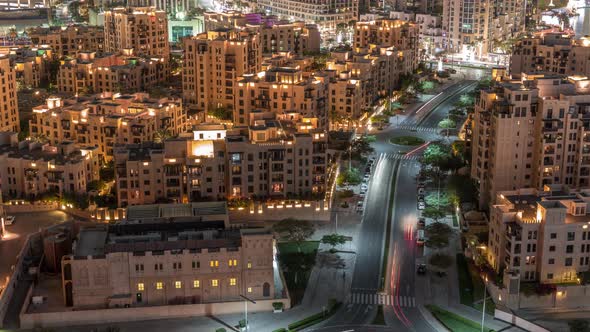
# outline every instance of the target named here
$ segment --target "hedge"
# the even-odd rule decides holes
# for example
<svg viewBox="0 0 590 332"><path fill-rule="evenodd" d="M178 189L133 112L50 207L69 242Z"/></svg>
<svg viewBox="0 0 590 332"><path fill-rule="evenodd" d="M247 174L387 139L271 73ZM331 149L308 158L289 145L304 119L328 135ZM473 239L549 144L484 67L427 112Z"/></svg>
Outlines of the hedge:
<svg viewBox="0 0 590 332"><path fill-rule="evenodd" d="M318 313L295 322L288 325L289 332L302 330L303 329L316 324L326 319L336 312L340 304L333 299L328 300L328 307L326 312L320 312Z"/></svg>

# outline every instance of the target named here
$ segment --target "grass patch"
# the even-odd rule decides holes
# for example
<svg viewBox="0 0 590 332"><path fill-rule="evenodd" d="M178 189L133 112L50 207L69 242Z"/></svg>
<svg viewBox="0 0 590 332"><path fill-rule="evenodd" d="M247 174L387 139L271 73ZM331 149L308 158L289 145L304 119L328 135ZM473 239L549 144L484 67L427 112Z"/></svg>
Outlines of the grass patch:
<svg viewBox="0 0 590 332"><path fill-rule="evenodd" d="M288 331L290 332L295 331L299 331L311 326L315 325L327 319L337 311L341 304L334 299L330 299L327 306L327 310L315 314L307 317L301 320L295 322L288 325Z"/></svg>
<svg viewBox="0 0 590 332"><path fill-rule="evenodd" d="M458 227L459 225L458 226L458 221L456 213L453 213L452 215L453 225L454 227Z"/></svg>
<svg viewBox="0 0 590 332"><path fill-rule="evenodd" d="M549 9L549 5L551 2L551 0L539 0L538 3L537 7L542 10L551 9L550 7ZM553 3L556 6L551 8L561 8L567 6L568 0L554 0Z"/></svg>
<svg viewBox="0 0 590 332"><path fill-rule="evenodd" d="M477 322L468 319L434 305L426 305L425 307L448 329L451 331L472 332L481 332L481 324ZM493 330L485 326L484 331L493 331Z"/></svg>
<svg viewBox="0 0 590 332"><path fill-rule="evenodd" d="M299 244L292 242L281 242L277 244L279 253L279 259L285 279L286 285L290 293L292 304L295 305L301 302L308 282L311 271L315 263L316 256L320 241L304 241Z"/></svg>
<svg viewBox="0 0 590 332"><path fill-rule="evenodd" d="M390 139L390 142L394 144L401 145L413 146L417 146L425 143L426 142L422 139L418 137L412 136L400 136L398 137L394 137Z"/></svg>
<svg viewBox="0 0 590 332"><path fill-rule="evenodd" d="M377 314L376 315L372 322L372 325L386 325L384 314L383 305L379 305L378 308Z"/></svg>
<svg viewBox="0 0 590 332"><path fill-rule="evenodd" d="M384 247L382 264L381 273L381 282L380 289L383 290L385 286L384 282L386 275L388 258L390 242L391 225L391 221L393 212L394 194L396 182L396 178L399 167L399 163L395 165L393 172L393 176L390 189L390 199L388 203L388 211L386 223L386 230L385 243Z"/></svg>
<svg viewBox="0 0 590 332"><path fill-rule="evenodd" d="M460 303L481 311L483 308L483 303L484 291L486 291L484 283L480 278L478 270L474 265L469 263L463 254L457 254L457 266L459 279L460 297ZM494 315L495 305L488 293L486 301L486 314Z"/></svg>

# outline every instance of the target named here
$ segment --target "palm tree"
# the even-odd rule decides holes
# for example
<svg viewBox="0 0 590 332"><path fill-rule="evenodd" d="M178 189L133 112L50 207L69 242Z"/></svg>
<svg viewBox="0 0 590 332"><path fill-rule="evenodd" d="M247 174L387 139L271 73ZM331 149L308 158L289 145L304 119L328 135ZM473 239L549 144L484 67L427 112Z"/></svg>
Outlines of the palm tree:
<svg viewBox="0 0 590 332"><path fill-rule="evenodd" d="M17 28L10 28L7 33L8 37L12 40L14 40L18 37L18 33L16 29Z"/></svg>
<svg viewBox="0 0 590 332"><path fill-rule="evenodd" d="M153 142L157 144L161 144L168 139L172 137L172 135L168 129L166 128L164 129L160 129L155 132L153 138Z"/></svg>
<svg viewBox="0 0 590 332"><path fill-rule="evenodd" d="M44 144L48 142L49 142L49 138L44 134L43 133L39 133L30 137L30 139L33 143L37 143Z"/></svg>

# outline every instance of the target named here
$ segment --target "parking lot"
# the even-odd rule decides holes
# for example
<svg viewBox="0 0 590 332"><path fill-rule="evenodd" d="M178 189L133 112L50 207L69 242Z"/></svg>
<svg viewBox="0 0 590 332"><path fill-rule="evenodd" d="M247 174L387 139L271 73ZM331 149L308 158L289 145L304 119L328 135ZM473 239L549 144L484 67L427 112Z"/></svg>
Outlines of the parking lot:
<svg viewBox="0 0 590 332"><path fill-rule="evenodd" d="M13 215L16 217L14 224L6 227L6 236L0 242L0 268L0 285L4 285L11 273L12 267L16 262L17 256L26 240L28 234L34 233L43 228L72 219L68 215L60 211L49 211L45 212L19 213Z"/></svg>

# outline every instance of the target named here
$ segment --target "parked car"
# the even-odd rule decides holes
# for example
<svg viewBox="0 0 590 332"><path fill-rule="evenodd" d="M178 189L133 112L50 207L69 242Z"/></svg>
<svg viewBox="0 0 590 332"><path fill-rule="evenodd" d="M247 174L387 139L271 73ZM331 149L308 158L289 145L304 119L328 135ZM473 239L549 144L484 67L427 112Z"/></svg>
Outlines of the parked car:
<svg viewBox="0 0 590 332"><path fill-rule="evenodd" d="M370 165L368 165L365 169L365 173L370 173L371 171L372 170Z"/></svg>
<svg viewBox="0 0 590 332"><path fill-rule="evenodd" d="M417 274L422 275L426 274L427 271L426 266L425 264L418 264L417 269Z"/></svg>
<svg viewBox="0 0 590 332"><path fill-rule="evenodd" d="M366 183L362 183L364 184L361 184L361 191L366 191L368 189L368 185Z"/></svg>
<svg viewBox="0 0 590 332"><path fill-rule="evenodd" d="M13 216L6 216L4 219L4 225L9 226L14 224L15 222L15 217Z"/></svg>
<svg viewBox="0 0 590 332"><path fill-rule="evenodd" d="M424 202L424 195L421 194L417 196L418 201L420 202Z"/></svg>
<svg viewBox="0 0 590 332"><path fill-rule="evenodd" d="M425 203L423 202L418 202L418 209L420 210L424 210L425 208Z"/></svg>
<svg viewBox="0 0 590 332"><path fill-rule="evenodd" d="M423 246L425 241L425 233L423 229L419 229L418 231L417 229L416 244L419 246Z"/></svg>
<svg viewBox="0 0 590 332"><path fill-rule="evenodd" d="M418 188L418 195L424 195L425 193L425 189L423 187L419 187L421 188Z"/></svg>

